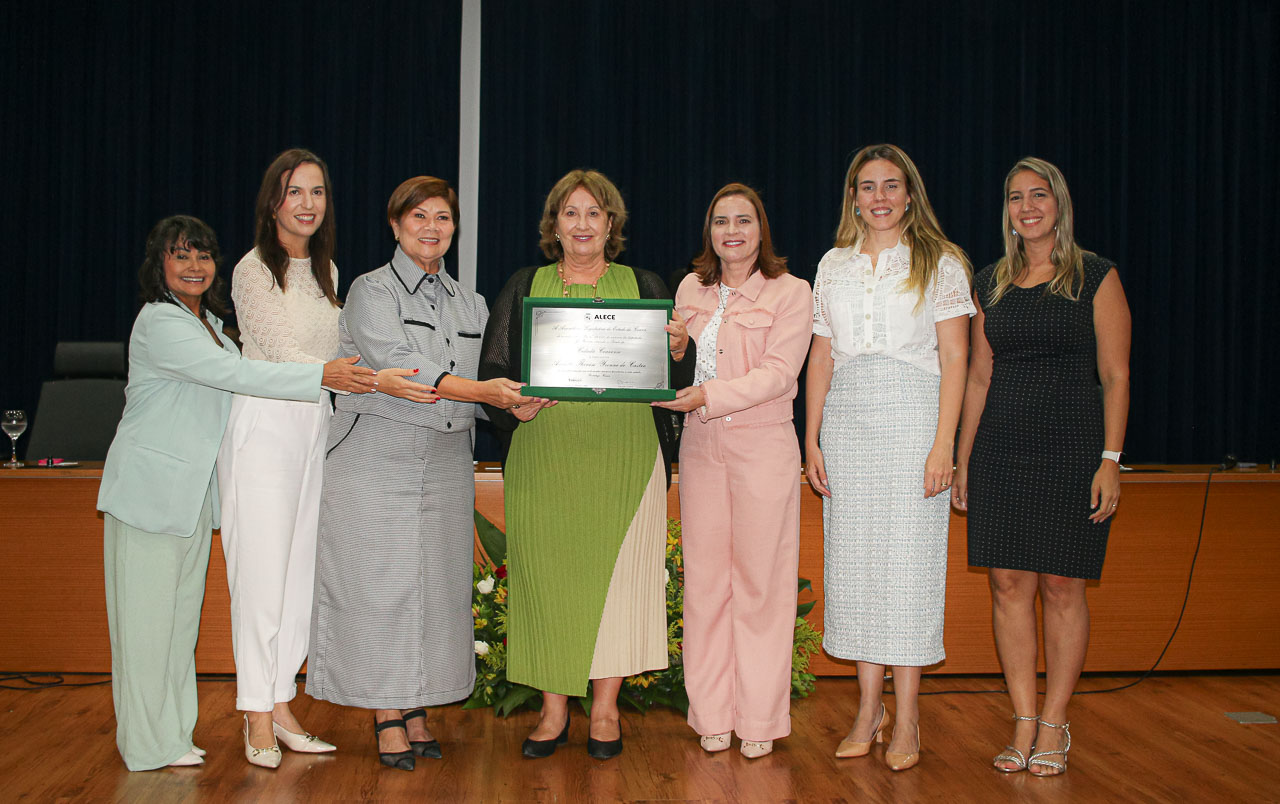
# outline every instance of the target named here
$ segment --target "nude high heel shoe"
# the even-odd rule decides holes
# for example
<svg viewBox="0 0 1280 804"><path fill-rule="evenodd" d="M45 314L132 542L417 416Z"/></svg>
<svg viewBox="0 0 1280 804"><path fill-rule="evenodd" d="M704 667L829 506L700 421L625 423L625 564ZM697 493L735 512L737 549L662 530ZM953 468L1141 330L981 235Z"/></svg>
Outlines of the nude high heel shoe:
<svg viewBox="0 0 1280 804"><path fill-rule="evenodd" d="M882 704L879 721L873 732L873 736L871 740L860 742L851 740L848 736L840 743L835 753L836 758L854 758L868 755L872 743L882 743L884 732L889 726L892 721L888 718L883 702Z"/></svg>
<svg viewBox="0 0 1280 804"><path fill-rule="evenodd" d="M731 736L732 732L727 732L719 734L705 735L700 737L700 744L703 750L712 753L723 751L731 747Z"/></svg>
<svg viewBox="0 0 1280 804"><path fill-rule="evenodd" d="M916 751L908 753L903 753L886 751L885 756L885 763L892 771L901 771L909 769L918 764L920 753L920 745L919 728L917 724L917 747Z"/></svg>

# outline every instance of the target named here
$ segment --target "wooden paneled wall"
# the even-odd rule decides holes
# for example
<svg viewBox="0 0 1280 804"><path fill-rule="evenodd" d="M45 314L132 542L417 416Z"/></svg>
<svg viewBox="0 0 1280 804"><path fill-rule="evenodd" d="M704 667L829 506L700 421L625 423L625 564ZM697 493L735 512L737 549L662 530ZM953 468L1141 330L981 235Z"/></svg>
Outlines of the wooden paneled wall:
<svg viewBox="0 0 1280 804"><path fill-rule="evenodd" d="M0 671L107 672L110 668L103 589L101 516L95 509L101 467L74 470L0 469ZM1235 471L1213 475L1195 574L1183 623L1159 668L1169 670L1280 668L1280 622L1269 611L1280 587L1280 473ZM1123 497L1111 536L1102 582L1089 585L1092 631L1086 671L1138 671L1150 667L1172 633L1182 605L1205 500L1207 470L1202 467L1171 467L1167 471L1135 472L1123 476ZM999 671L991 634L987 574L967 567L965 518L952 512L946 616L946 661L930 671L950 673L991 673ZM220 541L215 534L197 655L199 672L232 673L228 588ZM802 489L800 574L812 580L817 605L809 618L822 627L822 545L821 500L806 487ZM500 527L504 526L501 474L481 468L477 473L477 509ZM824 656L815 657L814 671L828 676L853 673L852 665ZM670 516L679 517L678 483L669 494Z"/></svg>

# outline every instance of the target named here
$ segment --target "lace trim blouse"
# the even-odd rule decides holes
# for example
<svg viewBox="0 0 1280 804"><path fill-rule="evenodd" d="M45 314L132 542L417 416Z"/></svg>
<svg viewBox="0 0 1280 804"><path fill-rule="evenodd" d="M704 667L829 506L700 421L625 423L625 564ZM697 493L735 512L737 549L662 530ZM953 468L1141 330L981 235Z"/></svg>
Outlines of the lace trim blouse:
<svg viewBox="0 0 1280 804"><path fill-rule="evenodd" d="M310 258L290 259L285 275L286 289L282 291L255 249L244 256L233 270L231 295L235 306L241 335L242 353L246 358L276 362L325 363L337 354L339 342L338 320L341 310L328 301L312 273ZM330 262L334 285L337 286L337 268Z"/></svg>
<svg viewBox="0 0 1280 804"><path fill-rule="evenodd" d="M924 303L918 304L918 294L903 287L910 272L910 248L900 241L895 247L882 251L874 268L870 256L859 252L860 245L831 249L820 261L813 289L814 305L813 333L830 339L835 370L857 355L876 354L899 359L940 377L935 323L962 315L975 316L968 279L961 261L950 255L941 257L933 285L926 290Z"/></svg>

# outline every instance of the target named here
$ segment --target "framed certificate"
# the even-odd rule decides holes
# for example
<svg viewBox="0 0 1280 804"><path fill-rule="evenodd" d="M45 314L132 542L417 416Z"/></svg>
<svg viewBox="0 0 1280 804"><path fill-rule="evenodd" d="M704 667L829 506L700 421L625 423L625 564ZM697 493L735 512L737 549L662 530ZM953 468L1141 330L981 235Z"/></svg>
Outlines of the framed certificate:
<svg viewBox="0 0 1280 804"><path fill-rule="evenodd" d="M524 395L574 401L614 401L637 402L674 399L677 393L670 384L668 334L664 328L672 317L673 301L657 299L591 299L524 298L521 380L529 384L523 390Z"/></svg>

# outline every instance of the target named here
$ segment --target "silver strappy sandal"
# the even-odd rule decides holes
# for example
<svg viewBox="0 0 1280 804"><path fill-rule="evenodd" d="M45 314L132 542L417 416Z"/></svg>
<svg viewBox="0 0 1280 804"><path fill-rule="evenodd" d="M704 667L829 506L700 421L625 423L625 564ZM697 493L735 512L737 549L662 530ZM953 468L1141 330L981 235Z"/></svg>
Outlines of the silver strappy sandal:
<svg viewBox="0 0 1280 804"><path fill-rule="evenodd" d="M1015 773L1028 769L1028 759L1023 753L1012 745L1006 745L1002 753L993 758L992 763L997 770L1006 773ZM1011 716L1014 721L1039 721L1038 715L1028 716L1020 716L1015 714ZM1012 768L1000 767L999 762L1013 762L1017 767ZM1031 750L1034 751L1034 743Z"/></svg>
<svg viewBox="0 0 1280 804"><path fill-rule="evenodd" d="M1061 749L1033 753L1027 763L1028 769L1032 766L1042 766L1056 769L1059 773L1051 774L1032 774L1038 776L1056 776L1064 774L1067 769L1067 755L1071 746L1071 738L1069 729L1070 723L1058 724L1050 723L1041 719L1039 725L1051 728L1064 730L1066 739L1065 743ZM1062 756L1062 763L1042 758L1059 754Z"/></svg>

